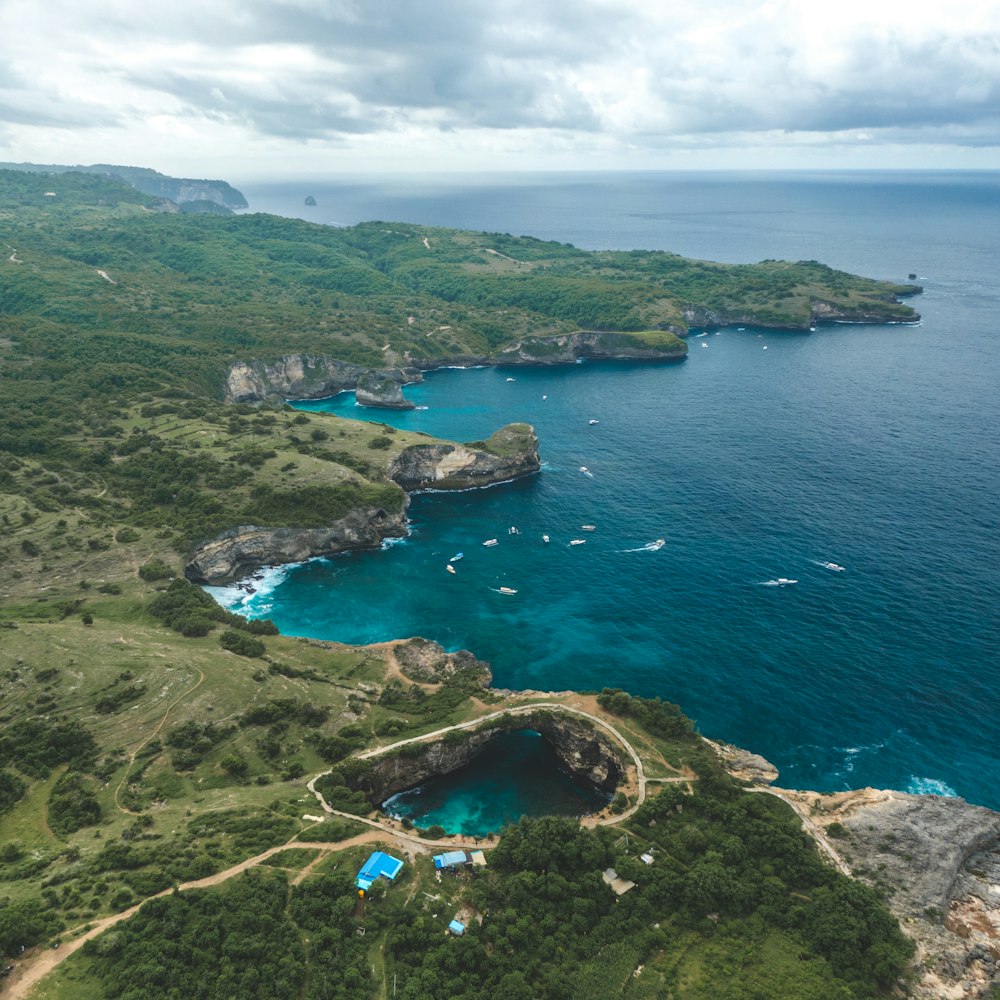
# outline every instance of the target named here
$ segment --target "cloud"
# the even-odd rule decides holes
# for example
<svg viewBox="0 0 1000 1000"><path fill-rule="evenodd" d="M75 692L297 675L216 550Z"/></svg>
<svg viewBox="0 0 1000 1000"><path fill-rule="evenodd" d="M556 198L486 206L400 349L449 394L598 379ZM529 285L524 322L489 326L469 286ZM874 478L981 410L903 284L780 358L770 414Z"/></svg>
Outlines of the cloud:
<svg viewBox="0 0 1000 1000"><path fill-rule="evenodd" d="M959 146L1000 146L1000 21L995 0L956 0L944 7L891 0L840 0L836 6L805 5L797 0L680 0L659 7L642 0L530 0L380 0L274 0L154 1L140 9L130 0L53 0L42 6L28 0L6 0L6 22L17 27L0 38L0 120L27 138L31 129L103 129L126 137L147 130L151 120L184 122L204 139L255 145L281 143L367 151L375 138L391 147L399 138L510 153L519 142L522 155L543 158L547 149L602 149L623 158L700 145L783 144L782 135L867 133L866 142L944 141Z"/></svg>

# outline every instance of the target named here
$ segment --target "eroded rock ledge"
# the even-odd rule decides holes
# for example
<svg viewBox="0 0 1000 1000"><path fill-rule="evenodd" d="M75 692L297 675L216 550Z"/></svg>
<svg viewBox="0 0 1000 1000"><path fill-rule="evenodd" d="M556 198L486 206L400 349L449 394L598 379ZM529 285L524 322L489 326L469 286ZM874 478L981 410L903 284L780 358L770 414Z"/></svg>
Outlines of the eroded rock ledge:
<svg viewBox="0 0 1000 1000"><path fill-rule="evenodd" d="M361 387L361 404L398 408L408 406L399 389L403 384L422 381L422 374L416 369L405 368L372 369L320 355L295 354L281 357L271 362L256 360L237 362L230 367L224 383L224 398L231 403L281 402L287 399L319 399Z"/></svg>
<svg viewBox="0 0 1000 1000"><path fill-rule="evenodd" d="M185 576L197 584L224 585L247 575L262 566L301 562L314 557L332 555L344 551L376 547L386 538L403 537L407 531L405 505L398 514L381 508L356 509L325 528L273 528L253 526L240 526L229 530L195 549L185 567Z"/></svg>
<svg viewBox="0 0 1000 1000"><path fill-rule="evenodd" d="M434 742L412 742L394 750L367 758L365 770L351 782L355 789L362 791L374 808L396 793L418 786L431 777L447 774L467 764L482 752L495 737L514 730L535 730L550 743L563 766L575 777L589 783L610 795L619 785L626 772L619 750L587 720L545 709L534 712L505 715L485 722L474 730L453 732Z"/></svg>
<svg viewBox="0 0 1000 1000"><path fill-rule="evenodd" d="M511 424L494 433L487 441L468 445L444 443L409 446L394 459L389 468L389 477L406 491L427 489L442 490L470 489L512 480L537 471L540 467L537 438L532 427L526 424Z"/></svg>
<svg viewBox="0 0 1000 1000"><path fill-rule="evenodd" d="M327 527L270 527L247 525L233 528L193 549L184 570L188 579L200 584L223 585L244 577L260 567L298 562L312 558L379 546L385 538L404 537L407 531L405 496L398 514L381 508L357 508ZM479 488L511 480L534 473L540 468L537 437L529 424L511 424L494 433L487 441L466 445L444 443L408 446L389 464L388 477L407 492L419 489L456 490Z"/></svg>
<svg viewBox="0 0 1000 1000"><path fill-rule="evenodd" d="M655 332L646 335L600 331L582 331L577 333L548 337L536 337L526 338L513 346L496 354L496 363L503 365L556 365L573 363L579 359L612 360L680 361L687 356L687 345L675 335Z"/></svg>

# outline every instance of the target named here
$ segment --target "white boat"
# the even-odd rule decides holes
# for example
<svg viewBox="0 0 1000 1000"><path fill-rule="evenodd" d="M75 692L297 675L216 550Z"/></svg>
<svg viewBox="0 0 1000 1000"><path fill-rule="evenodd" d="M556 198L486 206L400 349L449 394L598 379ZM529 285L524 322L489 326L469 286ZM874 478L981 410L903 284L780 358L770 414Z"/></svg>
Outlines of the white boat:
<svg viewBox="0 0 1000 1000"><path fill-rule="evenodd" d="M460 552L450 558L449 562L452 563L459 561L464 557L464 553Z"/></svg>
<svg viewBox="0 0 1000 1000"><path fill-rule="evenodd" d="M504 586L500 586L502 587L498 588L499 592L503 594L510 595L516 594L518 592L516 589Z"/></svg>
<svg viewBox="0 0 1000 1000"><path fill-rule="evenodd" d="M447 563L445 568L448 572L452 574L456 574L456 569L451 563Z"/></svg>
<svg viewBox="0 0 1000 1000"><path fill-rule="evenodd" d="M591 418L588 422L590 426L596 425L599 423L599 419L595 419Z"/></svg>
<svg viewBox="0 0 1000 1000"><path fill-rule="evenodd" d="M543 534L542 539L544 543L549 543L551 537L547 534Z"/></svg>
<svg viewBox="0 0 1000 1000"><path fill-rule="evenodd" d="M542 401L547 400L548 397L546 393L545 395L542 396Z"/></svg>
<svg viewBox="0 0 1000 1000"><path fill-rule="evenodd" d="M482 542L483 546L488 547L494 546L498 544L498 540L495 538Z"/></svg>
<svg viewBox="0 0 1000 1000"><path fill-rule="evenodd" d="M796 584L798 581L794 579L782 578L778 578L776 581L777 585L782 586Z"/></svg>
<svg viewBox="0 0 1000 1000"><path fill-rule="evenodd" d="M845 570L845 567L835 563L831 562L821 562L818 564L832 571L841 572Z"/></svg>
<svg viewBox="0 0 1000 1000"><path fill-rule="evenodd" d="M511 526L509 529L509 534L513 535L517 535L521 533L519 531L516 526Z"/></svg>
<svg viewBox="0 0 1000 1000"><path fill-rule="evenodd" d="M665 539L658 539L651 543L650 542L649 549L651 551L656 551L662 548L665 543Z"/></svg>
<svg viewBox="0 0 1000 1000"><path fill-rule="evenodd" d="M580 472L585 475L592 478L593 475L586 466L581 466L579 469Z"/></svg>
<svg viewBox="0 0 1000 1000"><path fill-rule="evenodd" d="M704 348L708 346L707 342L702 342L700 346Z"/></svg>
<svg viewBox="0 0 1000 1000"><path fill-rule="evenodd" d="M596 525L590 524L585 524L580 526L582 530L588 531L592 531L596 530Z"/></svg>
<svg viewBox="0 0 1000 1000"><path fill-rule="evenodd" d="M567 543L571 546L581 545L586 543L586 539L575 539Z"/></svg>
<svg viewBox="0 0 1000 1000"><path fill-rule="evenodd" d="M515 378L511 377L507 377L506 381L509 382L515 382L516 380Z"/></svg>

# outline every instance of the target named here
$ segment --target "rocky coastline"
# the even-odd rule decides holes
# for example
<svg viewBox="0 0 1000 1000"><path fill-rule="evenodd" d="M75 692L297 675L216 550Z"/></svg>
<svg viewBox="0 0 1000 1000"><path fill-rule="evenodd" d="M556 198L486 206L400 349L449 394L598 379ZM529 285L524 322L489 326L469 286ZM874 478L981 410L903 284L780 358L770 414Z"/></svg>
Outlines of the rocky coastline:
<svg viewBox="0 0 1000 1000"><path fill-rule="evenodd" d="M273 527L250 525L234 527L197 546L189 555L184 572L191 582L212 585L226 585L247 576L262 567L301 562L312 558L377 547L387 538L405 537L408 529L406 514L409 499L404 495L399 513L379 508L358 508L325 527ZM445 443L406 446L390 464L387 476L407 493L417 490L463 490L487 487L537 472L540 467L537 437L529 424L513 424L502 428L477 446Z"/></svg>
<svg viewBox="0 0 1000 1000"><path fill-rule="evenodd" d="M709 742L731 774L759 791L765 789L792 804L807 825L826 843L850 875L876 888L885 896L888 907L917 946L914 982L905 994L922 1000L990 1000L1000 982L1000 813L956 798L867 788L835 794L770 788L779 771L762 757L741 748Z"/></svg>

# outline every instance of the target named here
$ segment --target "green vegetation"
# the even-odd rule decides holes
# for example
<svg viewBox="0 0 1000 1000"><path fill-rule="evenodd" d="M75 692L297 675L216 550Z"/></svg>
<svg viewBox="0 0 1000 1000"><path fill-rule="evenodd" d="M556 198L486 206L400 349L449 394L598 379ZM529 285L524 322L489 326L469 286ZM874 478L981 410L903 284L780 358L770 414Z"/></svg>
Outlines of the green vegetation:
<svg viewBox="0 0 1000 1000"><path fill-rule="evenodd" d="M649 253L592 253L529 238L373 223L342 230L272 217L163 213L157 199L98 175L0 173L0 555L6 567L0 600L0 954L42 943L166 891L60 968L54 990L61 996L242 996L367 997L468 997L666 996L859 998L881 994L907 957L897 929L875 896L824 868L793 817L777 801L744 795L713 762L676 706L604 691L600 701L669 774L685 767L696 790L667 785L624 828L657 858L648 869L618 843L619 830L589 831L565 820L523 824L501 838L486 876L436 883L425 857L359 908L349 877L361 850L324 861L296 887L278 873L243 875L212 891L169 891L300 837L322 847L363 831L355 821L315 822L303 778L334 768L318 785L334 807L367 815L371 806L352 785L363 767L350 755L368 744L475 718L495 696L478 687L485 665L447 660L414 641L398 651L405 680L390 672L383 652L291 639L225 611L183 577L191 547L239 525L321 527L363 505L401 512L406 498L386 472L401 450L427 437L327 416L223 403L225 375L233 362L305 351L370 366L434 363L452 357L490 357L524 339L542 356L554 335L595 328L602 338L669 347L687 309L801 328L818 300L850 314L905 318L892 296L906 289L844 275L812 262L732 267ZM516 425L478 444L503 457L530 444L529 428ZM638 885L617 903L599 876L609 863ZM271 861L275 868L304 868L311 857L292 845ZM471 917L465 937L453 940L443 930L459 907Z"/></svg>

